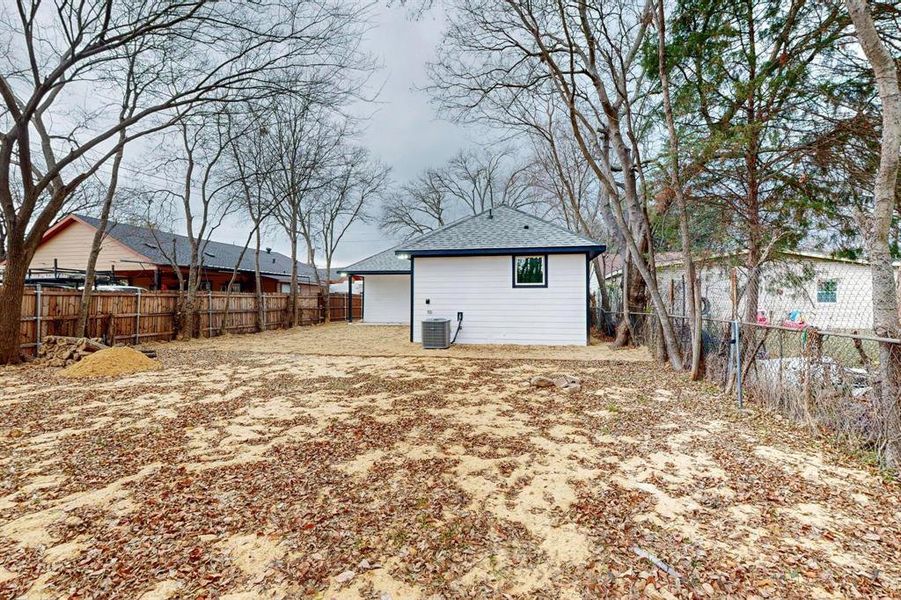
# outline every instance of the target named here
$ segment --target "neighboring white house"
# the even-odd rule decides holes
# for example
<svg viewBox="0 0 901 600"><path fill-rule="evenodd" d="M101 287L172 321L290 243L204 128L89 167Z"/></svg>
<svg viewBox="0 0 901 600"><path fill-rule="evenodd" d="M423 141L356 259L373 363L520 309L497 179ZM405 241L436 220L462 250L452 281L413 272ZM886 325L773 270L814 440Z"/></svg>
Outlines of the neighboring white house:
<svg viewBox="0 0 901 600"><path fill-rule="evenodd" d="M779 252L761 267L761 277L758 306L760 318L765 318L771 323L780 323L791 317L822 329L851 330L872 327L872 285L869 266L866 261L837 258L825 253L809 251ZM701 293L707 315L713 318L730 319L732 314L732 274L735 270L738 315L744 315L745 305L746 269L740 266L743 261L741 253L708 258L700 264ZM685 284L681 260L668 255L658 260L657 271L660 289L674 314L683 314L685 299ZM619 271L608 274L608 281L618 280Z"/></svg>
<svg viewBox="0 0 901 600"><path fill-rule="evenodd" d="M604 245L569 231L549 222L508 207L498 207L431 232L342 269L354 279L363 278L363 322L410 324L410 341L421 341L421 323L424 319L437 317L450 319L454 330L462 313L462 325L457 344L516 344L587 345L589 337L588 311L590 260L605 250Z"/></svg>

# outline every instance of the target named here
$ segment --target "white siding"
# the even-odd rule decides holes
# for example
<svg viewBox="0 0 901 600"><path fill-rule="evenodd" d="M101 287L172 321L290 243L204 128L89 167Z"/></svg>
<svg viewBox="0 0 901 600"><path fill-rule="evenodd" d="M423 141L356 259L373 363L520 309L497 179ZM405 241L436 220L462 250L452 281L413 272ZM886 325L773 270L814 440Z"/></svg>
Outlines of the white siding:
<svg viewBox="0 0 901 600"><path fill-rule="evenodd" d="M410 315L410 275L365 275L363 293L364 300L363 321L367 323L409 323Z"/></svg>
<svg viewBox="0 0 901 600"><path fill-rule="evenodd" d="M53 268L55 259L59 268L84 270L86 268L95 231L93 227L76 221L51 238L42 242L38 247L30 264L30 268ZM154 267L146 262L141 265L139 261L147 259L111 237L106 237L102 242L96 266L97 270L106 271L114 269L118 271L141 270Z"/></svg>
<svg viewBox="0 0 901 600"><path fill-rule="evenodd" d="M456 326L456 315L459 310L464 313L463 328L456 343L469 344L486 344L587 345L587 299L586 294L587 260L584 254L553 254L548 257L548 286L544 288L512 288L512 256L419 257L414 260L414 341L421 341L421 320L431 317L451 318L453 332Z"/></svg>
<svg viewBox="0 0 901 600"><path fill-rule="evenodd" d="M823 329L840 330L872 328L872 285L869 267L865 265L824 260L786 259L766 265L762 270L759 309L765 311L770 322L781 323L789 311L800 310L806 322ZM702 294L711 306L710 317L731 319L730 266L707 266L702 271L701 278ZM670 281L676 282L672 295L675 313L682 313L682 267L663 267L658 274L662 294L670 296ZM817 281L830 279L837 280L836 303L819 302L817 296ZM746 282L743 271L739 271L739 294L743 293ZM743 316L745 303L743 296L739 301L739 314Z"/></svg>

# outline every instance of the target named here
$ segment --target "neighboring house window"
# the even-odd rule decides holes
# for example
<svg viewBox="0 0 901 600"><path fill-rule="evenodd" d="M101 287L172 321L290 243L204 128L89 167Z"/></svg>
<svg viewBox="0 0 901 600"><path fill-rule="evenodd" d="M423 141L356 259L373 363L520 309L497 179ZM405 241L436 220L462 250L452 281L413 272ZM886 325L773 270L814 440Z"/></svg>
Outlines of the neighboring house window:
<svg viewBox="0 0 901 600"><path fill-rule="evenodd" d="M817 303L837 303L837 294L838 282L834 279L829 279L827 280L819 280L817 284Z"/></svg>
<svg viewBox="0 0 901 600"><path fill-rule="evenodd" d="M281 287L280 292L283 293L290 293L291 291L291 284L289 283L281 283Z"/></svg>
<svg viewBox="0 0 901 600"><path fill-rule="evenodd" d="M547 287L547 255L513 256L513 287Z"/></svg>
<svg viewBox="0 0 901 600"><path fill-rule="evenodd" d="M240 282L236 282L231 284L231 288L230 293L237 293L241 291L241 286ZM229 287L228 283L223 283L219 290L224 292L229 291Z"/></svg>

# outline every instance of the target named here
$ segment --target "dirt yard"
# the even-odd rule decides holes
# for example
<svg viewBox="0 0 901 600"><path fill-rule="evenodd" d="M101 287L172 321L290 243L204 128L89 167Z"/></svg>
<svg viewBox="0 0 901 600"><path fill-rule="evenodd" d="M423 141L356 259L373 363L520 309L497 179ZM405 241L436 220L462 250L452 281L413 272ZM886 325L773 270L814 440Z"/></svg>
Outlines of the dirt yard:
<svg viewBox="0 0 901 600"><path fill-rule="evenodd" d="M429 598L766 597L898 597L901 593L899 488L856 460L846 457L785 422L752 410L739 414L729 399L643 360L641 351L613 354L601 345L573 351L580 361L565 361L568 350L484 348L425 354L406 343L403 330L337 325L157 347L164 370L113 379L66 381L52 369L32 365L0 371L0 598L361 598L386 599ZM581 392L528 388L529 377L563 373L582 378Z"/></svg>
<svg viewBox="0 0 901 600"><path fill-rule="evenodd" d="M643 348L612 351L608 345L600 342L581 347L565 347L506 345L455 345L445 350L423 350L421 345L409 343L409 329L405 326L374 325L340 323L298 328L289 331L275 330L253 336L229 336L215 341L218 349L227 350L331 356L347 356L416 357L420 356L433 357L515 359L566 360L615 360L620 362L645 361L650 359L648 352ZM196 340L193 344L205 347L207 340Z"/></svg>

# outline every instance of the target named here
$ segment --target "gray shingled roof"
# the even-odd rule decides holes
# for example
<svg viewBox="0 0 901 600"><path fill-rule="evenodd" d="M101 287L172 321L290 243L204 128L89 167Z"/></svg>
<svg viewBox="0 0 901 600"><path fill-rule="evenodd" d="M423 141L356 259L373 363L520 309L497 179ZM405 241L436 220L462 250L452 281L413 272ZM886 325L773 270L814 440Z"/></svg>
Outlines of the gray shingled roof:
<svg viewBox="0 0 901 600"><path fill-rule="evenodd" d="M186 236L165 232L156 232L156 238L150 229L127 224L110 222L107 229L108 235L138 253L150 259L154 264L167 265L171 264L167 254L171 257L174 240L176 262L181 266L188 267L190 254L190 241ZM206 268L229 270L233 269L242 250L240 246L210 240L206 247L202 263ZM291 276L291 258L280 253L263 251L260 256L261 266L261 273L280 277ZM239 266L239 271L250 272L255 271L254 248L248 248L243 257ZM315 270L312 266L298 261L298 273L301 278L315 283ZM99 226L99 219L77 214L78 218L95 227ZM160 244L166 249L165 253L160 250Z"/></svg>
<svg viewBox="0 0 901 600"><path fill-rule="evenodd" d="M587 252L594 255L604 252L605 246L599 242L571 232L555 224L512 208L502 206L461 220L406 242L396 249L396 253L417 256L449 254L498 254L521 250L568 251Z"/></svg>
<svg viewBox="0 0 901 600"><path fill-rule="evenodd" d="M339 272L352 274L403 273L410 273L410 264L408 259L402 259L397 257L395 253L398 247L394 247L378 253L339 270Z"/></svg>
<svg viewBox="0 0 901 600"><path fill-rule="evenodd" d="M343 269L332 267L330 270L323 267L320 267L316 269L319 273L320 280L324 283L326 281L337 281L344 278L344 276L340 274L343 273Z"/></svg>

